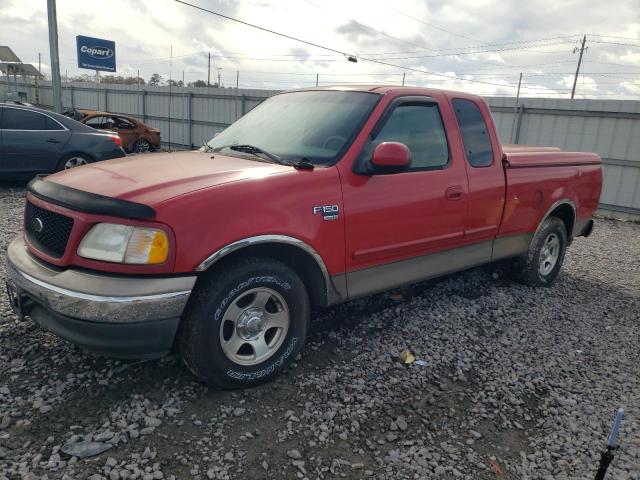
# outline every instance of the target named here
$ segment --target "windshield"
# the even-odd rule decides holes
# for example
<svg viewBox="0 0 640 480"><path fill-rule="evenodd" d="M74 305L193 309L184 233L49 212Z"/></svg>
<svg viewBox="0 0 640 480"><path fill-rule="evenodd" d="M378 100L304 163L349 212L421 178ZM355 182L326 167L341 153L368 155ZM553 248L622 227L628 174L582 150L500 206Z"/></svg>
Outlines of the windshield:
<svg viewBox="0 0 640 480"><path fill-rule="evenodd" d="M316 165L329 165L338 160L339 156L350 144L379 98L377 94L362 92L330 91L305 91L277 95L268 99L207 143L213 151L224 150L225 154L239 154L228 148L233 145L250 145L277 156L286 161L296 162L305 159Z"/></svg>

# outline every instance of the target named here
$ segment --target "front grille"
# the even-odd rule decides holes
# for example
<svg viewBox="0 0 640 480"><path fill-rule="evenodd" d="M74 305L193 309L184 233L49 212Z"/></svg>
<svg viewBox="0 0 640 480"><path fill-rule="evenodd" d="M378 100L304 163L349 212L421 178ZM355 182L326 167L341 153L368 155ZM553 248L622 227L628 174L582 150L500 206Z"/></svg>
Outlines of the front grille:
<svg viewBox="0 0 640 480"><path fill-rule="evenodd" d="M73 219L63 215L41 208L27 201L25 216L25 231L31 243L39 250L54 258L58 258L62 257L65 251L73 225Z"/></svg>

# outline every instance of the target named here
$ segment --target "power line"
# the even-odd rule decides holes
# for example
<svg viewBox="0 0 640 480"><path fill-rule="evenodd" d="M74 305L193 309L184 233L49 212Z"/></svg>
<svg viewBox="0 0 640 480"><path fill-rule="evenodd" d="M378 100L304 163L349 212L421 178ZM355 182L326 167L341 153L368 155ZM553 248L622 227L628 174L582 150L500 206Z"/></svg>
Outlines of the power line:
<svg viewBox="0 0 640 480"><path fill-rule="evenodd" d="M450 35L469 40L475 43L483 43L483 42L474 38L461 34L451 31L430 23L424 21L419 19L400 11L387 6L383 7L405 17L415 21L431 28L441 31Z"/></svg>
<svg viewBox="0 0 640 480"><path fill-rule="evenodd" d="M455 76L399 65L378 59L374 59L361 56L351 55L345 52L329 47L324 46L295 37L275 31L253 24L186 2L182 0L174 0L177 2L205 12L254 28L301 43L343 55L350 61L364 60L369 62L415 72L425 75L430 75L455 80L502 87L505 88L515 88L515 85L462 78Z"/></svg>
<svg viewBox="0 0 640 480"><path fill-rule="evenodd" d="M640 38L636 37L637 38L621 36L605 34L590 33L589 35L593 36L602 37L617 38L621 39L634 40L640 40Z"/></svg>
<svg viewBox="0 0 640 480"><path fill-rule="evenodd" d="M592 43L605 44L615 45L622 46L631 46L640 48L640 44L636 44L619 42L600 41L598 40L591 40Z"/></svg>

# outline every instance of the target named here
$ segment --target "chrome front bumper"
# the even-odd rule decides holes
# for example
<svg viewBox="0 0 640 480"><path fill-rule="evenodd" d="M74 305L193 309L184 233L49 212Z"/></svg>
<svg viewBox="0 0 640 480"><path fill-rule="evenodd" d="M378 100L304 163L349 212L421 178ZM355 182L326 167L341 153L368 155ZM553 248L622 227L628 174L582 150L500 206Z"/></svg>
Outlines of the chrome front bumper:
<svg viewBox="0 0 640 480"><path fill-rule="evenodd" d="M72 269L60 269L44 263L28 252L23 237L19 236L9 244L7 254L7 283L36 303L56 314L78 320L113 324L122 323L134 323L180 317L185 307L196 280L196 276L163 277L165 278L101 274Z"/></svg>

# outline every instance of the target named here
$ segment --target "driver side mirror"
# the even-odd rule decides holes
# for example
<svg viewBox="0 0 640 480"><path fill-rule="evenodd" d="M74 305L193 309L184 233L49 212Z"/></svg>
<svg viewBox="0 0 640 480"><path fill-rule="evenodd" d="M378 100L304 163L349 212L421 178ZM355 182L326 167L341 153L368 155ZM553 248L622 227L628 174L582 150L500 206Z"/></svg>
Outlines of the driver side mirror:
<svg viewBox="0 0 640 480"><path fill-rule="evenodd" d="M388 174L399 173L407 170L411 165L411 153L409 149L405 144L398 142L383 142L376 146L374 150L370 161L374 174Z"/></svg>

